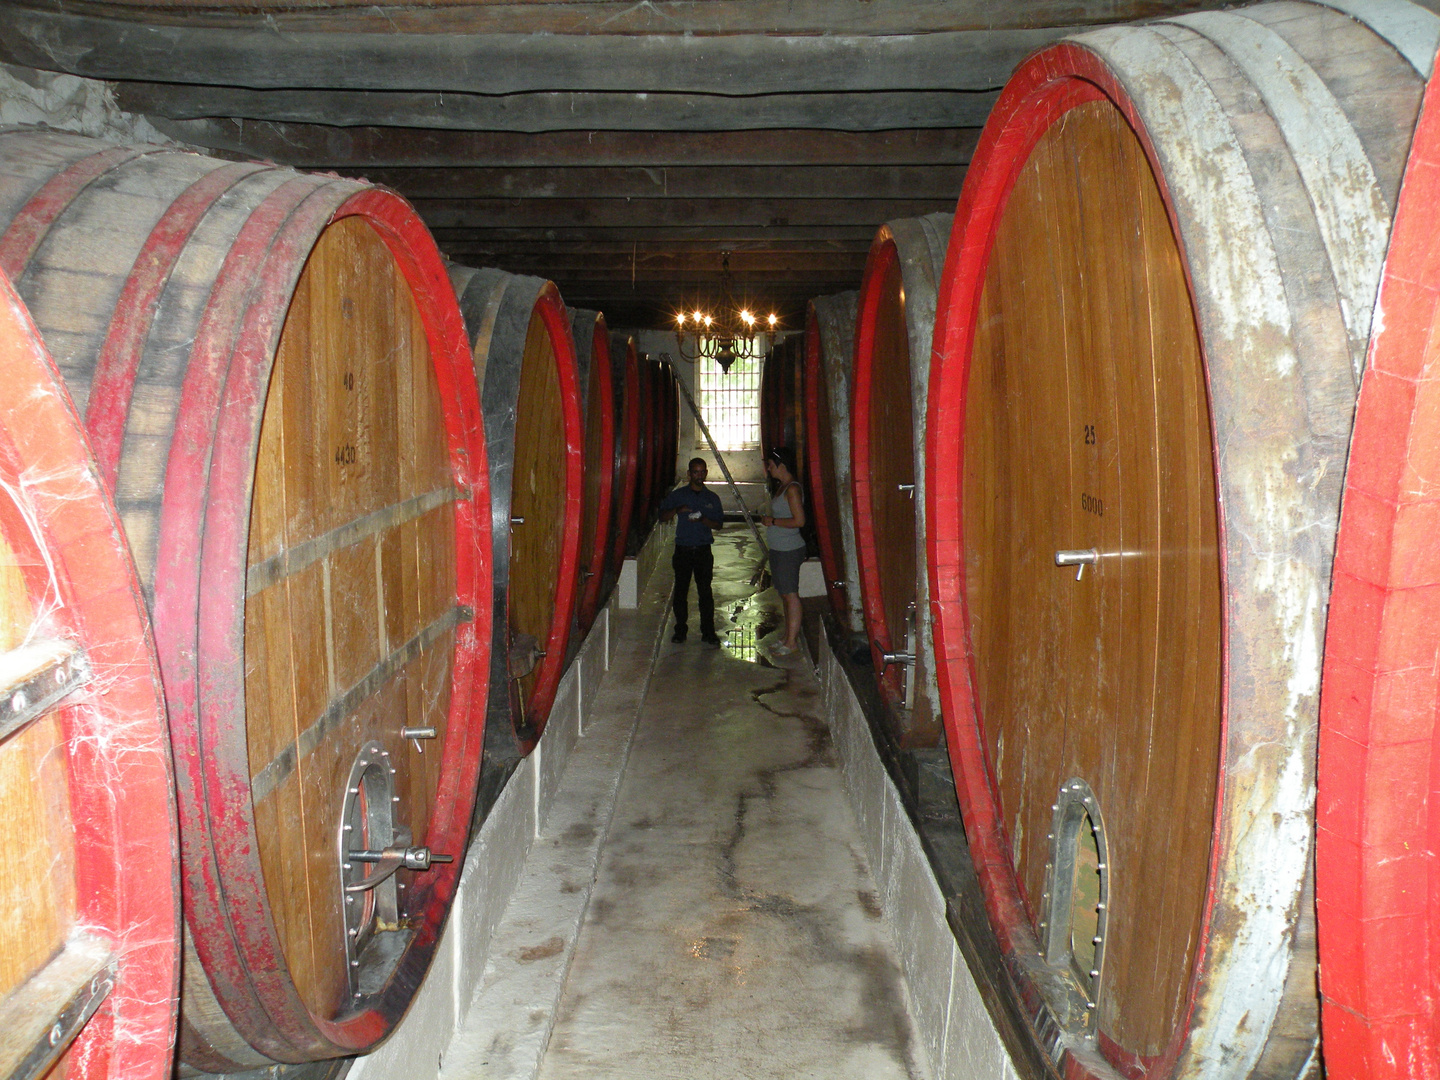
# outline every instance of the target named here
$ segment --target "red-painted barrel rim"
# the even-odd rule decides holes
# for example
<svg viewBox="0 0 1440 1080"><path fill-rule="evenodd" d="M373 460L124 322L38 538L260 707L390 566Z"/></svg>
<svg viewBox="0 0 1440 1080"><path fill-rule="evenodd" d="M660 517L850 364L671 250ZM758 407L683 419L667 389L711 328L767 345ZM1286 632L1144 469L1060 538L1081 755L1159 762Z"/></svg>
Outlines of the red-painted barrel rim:
<svg viewBox="0 0 1440 1080"><path fill-rule="evenodd" d="M1435 632L1440 623L1440 569L1435 560L1435 501L1423 498L1435 446L1440 445L1440 387L1426 366L1427 351L1440 322L1440 244L1435 241L1434 208L1440 201L1440 82L1432 79L1426 93L1401 189L1356 411L1337 545L1325 646L1318 776L1316 878L1325 1064L1331 1080L1402 1080L1435 1074L1440 1052L1440 972L1434 959L1440 940L1440 872L1434 859L1440 844L1440 731L1436 711L1440 690L1435 668Z"/></svg>
<svg viewBox="0 0 1440 1080"><path fill-rule="evenodd" d="M58 709L71 751L67 761L76 845L77 919L111 941L119 962L115 986L70 1048L69 1075L77 1080L158 1080L171 1070L179 975L179 900L174 790L158 665L140 588L116 514L63 381L10 282L0 274L0 316L14 333L0 336L0 379L7 388L6 407L0 407L0 475L16 481L24 473L24 496L35 516L21 530L37 529L57 572L47 588L59 589L63 603L52 615L84 646L94 685L105 687L102 695L77 690L76 704Z"/></svg>
<svg viewBox="0 0 1440 1080"><path fill-rule="evenodd" d="M370 1008L338 1021L316 1016L304 1006L288 973L269 911L250 810L249 769L243 724L243 605L254 450L284 309L312 243L328 224L345 217L362 216L391 251L416 300L437 376L455 481L468 494L455 505L457 604L474 611L487 590L491 565L488 506L488 472L469 345L440 256L422 223L401 197L382 189L327 188L331 181L298 180L278 188L271 221L258 209L232 248L233 273L218 276L211 307L231 302L245 318L207 365L200 337L187 376L162 506L160 567L198 566L193 579L171 572L155 600L157 639L172 659L166 670L178 756L204 788L181 798L182 813L192 823L188 875L200 875L185 896L197 948L224 1010L248 1042L281 1061L358 1051L376 1043L403 1014L418 984L398 971ZM489 621L472 619L457 626L447 738L426 843L437 851L464 852L483 742L483 709L474 706L476 677L489 666ZM460 859L419 879L415 896L423 918L401 964L423 970L434 950L461 869Z"/></svg>
<svg viewBox="0 0 1440 1080"><path fill-rule="evenodd" d="M648 358L638 358L637 397L640 420L637 488L632 511L632 530L642 543L647 529L649 515L654 503L654 487L658 451L656 443L659 428L656 418L658 407L658 392L656 374L656 362Z"/></svg>
<svg viewBox="0 0 1440 1080"><path fill-rule="evenodd" d="M583 490L584 421L572 328L569 314L555 284L547 280L536 299L535 309L542 319L551 341L557 367L565 444L565 478L564 521L559 564L554 587L552 622L525 715L536 720L533 738L522 740L522 750L528 754L542 733L564 671L567 647L576 603Z"/></svg>
<svg viewBox="0 0 1440 1080"><path fill-rule="evenodd" d="M871 478L871 449L868 417L872 406L876 320L883 296L882 282L901 257L889 227L883 225L873 239L862 279L857 310L853 368L851 441L852 493L856 547L857 576L861 587L861 606L875 672L894 699L900 696L900 681L893 667L885 665L882 655L893 650L895 640L886 617L876 549L877 541L873 526L874 503Z"/></svg>
<svg viewBox="0 0 1440 1080"><path fill-rule="evenodd" d="M639 387L640 371L638 355L633 339L626 337L624 345L621 406L624 432L617 432L619 447L617 454L620 474L613 528L610 573L613 577L619 574L623 566L635 511L636 495L640 477L640 448L641 426Z"/></svg>
<svg viewBox="0 0 1440 1080"><path fill-rule="evenodd" d="M1011 862L1006 826L1000 816L994 774L971 691L974 676L968 638L965 594L963 517L964 427L970 355L986 265L1011 191L1039 140L1068 112L1090 102L1106 100L1124 116L1145 152L1183 257L1183 242L1174 203L1155 149L1131 97L1098 55L1063 41L1034 55L1017 69L993 109L968 168L948 246L938 301L931 362L926 433L926 545L937 680L949 753L968 841L991 923L1003 952L1014 956L1028 932L1029 922ZM1165 1075L1179 1058L1192 1023L1199 975L1205 961L1215 904L1214 874L1219 844L1219 829L1211 849L1202 925L1186 999L1185 1015L1168 1047L1155 1058L1135 1059L1101 1035L1106 1056L1128 1075ZM1226 611L1222 611L1222 741L1228 728L1230 675ZM1077 1080L1095 1075L1084 1063L1067 1054L1064 1074ZM1224 770L1218 780L1215 814L1218 820L1224 803ZM1192 306L1196 295L1187 260L1182 259ZM856 412L859 416L860 348L857 342ZM1224 545L1224 506L1217 505L1221 549ZM1228 594L1225 560L1220 560L1221 594ZM1034 987L1021 987L1021 995L1036 996ZM858 491L861 465L854 465ZM943 453L946 468L935 468ZM857 535L861 506L857 497Z"/></svg>
<svg viewBox="0 0 1440 1080"><path fill-rule="evenodd" d="M601 447L599 460L585 462L585 467L598 470L600 474L594 551L586 556L588 574L580 601L579 626L586 631L597 616L607 567L611 554L612 504L614 500L616 431L614 391L610 353L609 333L603 314L596 314L591 349L590 386L602 396L601 423Z"/></svg>
<svg viewBox="0 0 1440 1080"><path fill-rule="evenodd" d="M811 478L809 496L827 594L834 614L843 621L847 617L846 602L842 583L843 569L840 559L841 544L836 516L838 508L831 504L821 479L823 462L821 439L830 437L828 430L822 433L820 422L822 396L827 392L821 369L822 341L813 301L807 307L805 331L805 369L804 373L806 429L809 436L806 442L807 470Z"/></svg>

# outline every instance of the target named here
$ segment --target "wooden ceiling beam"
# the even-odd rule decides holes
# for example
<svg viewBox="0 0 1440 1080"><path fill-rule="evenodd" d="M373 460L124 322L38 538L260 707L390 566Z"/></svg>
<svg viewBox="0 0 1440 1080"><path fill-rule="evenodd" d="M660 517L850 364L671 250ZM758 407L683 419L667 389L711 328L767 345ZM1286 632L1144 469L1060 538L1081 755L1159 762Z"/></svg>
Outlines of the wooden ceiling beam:
<svg viewBox="0 0 1440 1080"><path fill-rule="evenodd" d="M498 266L511 272L535 274L543 270L546 277L561 274L571 279L631 280L646 279L690 279L697 283L717 283L722 270L719 252L701 252L600 253L596 252L508 252ZM736 252L729 257L737 295L756 281L842 276L853 273L858 279L869 252L783 253ZM447 249L447 253L457 261L466 261L464 249Z"/></svg>
<svg viewBox="0 0 1440 1080"><path fill-rule="evenodd" d="M424 221L432 228L473 227L483 221L510 226L555 227L612 227L715 226L747 231L772 226L877 226L886 221L955 208L956 198L943 199L845 200L805 199L682 199L593 201L581 199L516 200L497 199L451 200L413 200Z"/></svg>
<svg viewBox="0 0 1440 1080"><path fill-rule="evenodd" d="M1074 29L1074 25L859 35L834 26L825 33L779 34L767 30L715 35L678 32L616 33L397 32L391 24L360 32L335 25L279 31L268 19L221 27L187 22L163 26L11 1L0 25L0 54L18 64L93 78L270 90L430 91L439 93L632 92L754 96L775 93L997 89L1024 56ZM210 115L254 115L236 111Z"/></svg>
<svg viewBox="0 0 1440 1080"><path fill-rule="evenodd" d="M439 242L455 244L523 244L527 243L578 244L619 247L702 245L711 250L739 250L747 245L762 247L790 244L855 243L868 247L878 226L872 223L810 226L732 225L625 226L621 227L532 225L487 227L480 221L460 227L429 227Z"/></svg>
<svg viewBox="0 0 1440 1080"><path fill-rule="evenodd" d="M414 33L693 34L773 33L778 34L888 34L970 30L1001 30L1129 21L1222 6L1214 0L1061 0L800 0L649 0L645 4L627 0L413 0L380 5L371 0L329 0L305 5L294 0L63 0L63 8L76 13L151 22L233 28L265 26L278 33L344 29L353 31ZM29 6L43 10L62 6L30 0Z"/></svg>
<svg viewBox="0 0 1440 1080"><path fill-rule="evenodd" d="M946 91L831 93L779 93L750 97L673 93L584 93L554 92L495 95L443 92L268 90L142 82L116 82L116 101L128 111L180 120L223 117L296 123L428 127L441 129L526 132L610 130L641 131L735 131L776 128L812 128L844 131L982 126L997 95L993 92Z"/></svg>
<svg viewBox="0 0 1440 1080"><path fill-rule="evenodd" d="M356 127L218 119L170 121L157 121L166 133L185 142L247 157L272 160L302 168L548 167L582 165L597 167L731 166L736 165L805 166L964 165L969 162L980 133L979 126L861 132L791 129L725 132L637 132L594 130L522 133L363 126Z"/></svg>
<svg viewBox="0 0 1440 1080"><path fill-rule="evenodd" d="M884 167L864 166L778 167L747 165L720 169L709 167L595 168L591 167L531 168L377 169L360 167L339 169L342 174L357 175L390 187L410 198L641 199L684 198L819 198L838 199L957 198L965 174L964 166L926 166Z"/></svg>
<svg viewBox="0 0 1440 1080"><path fill-rule="evenodd" d="M677 311L713 305L718 296L679 288L650 287L631 289L626 286L556 281L566 304L573 308L587 308L604 312L611 328L672 328ZM816 279L808 282L773 287L767 294L766 314L773 310L778 315L782 329L797 329L802 327L806 305L812 298L857 289L859 280Z"/></svg>
<svg viewBox="0 0 1440 1080"><path fill-rule="evenodd" d="M635 242L594 240L590 239L562 241L531 236L521 239L479 239L452 241L437 236L438 241L445 250L475 256L490 254L497 256L587 254L644 257L648 255L709 255L717 269L722 252L731 252L733 264L741 256L759 256L769 254L781 257L869 252L874 230L869 228L861 238L842 240L828 239L809 241L736 240L726 237L723 242L684 240L668 242Z"/></svg>

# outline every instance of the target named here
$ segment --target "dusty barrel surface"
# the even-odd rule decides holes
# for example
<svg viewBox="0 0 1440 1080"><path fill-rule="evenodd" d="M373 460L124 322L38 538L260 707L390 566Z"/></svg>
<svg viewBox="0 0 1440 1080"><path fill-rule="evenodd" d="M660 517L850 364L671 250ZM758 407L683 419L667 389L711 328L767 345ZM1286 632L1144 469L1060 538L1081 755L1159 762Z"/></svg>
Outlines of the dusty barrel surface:
<svg viewBox="0 0 1440 1080"><path fill-rule="evenodd" d="M489 465L494 555L494 640L489 689L490 716L511 718L508 733L503 723L489 730L486 752L516 759L529 753L542 733L564 669L579 576L582 492L583 419L570 317L553 282L492 269L477 270L454 266L451 275L471 340L485 423Z"/></svg>
<svg viewBox="0 0 1440 1080"><path fill-rule="evenodd" d="M581 514L580 561L576 622L582 636L590 628L606 595L606 570L612 546L614 488L618 478L616 449L617 415L610 355L610 336L602 313L577 309L572 312L572 329L576 350L577 377L584 409L584 438L582 471L583 497Z"/></svg>
<svg viewBox="0 0 1440 1080"><path fill-rule="evenodd" d="M472 614L489 581L488 494L482 434L467 341L437 250L413 211L397 195L359 183L150 147L118 147L56 132L0 134L0 264L12 275L83 414L151 606L176 766L186 930L180 1052L185 1062L212 1071L338 1056L372 1047L402 1016L428 967L458 879L480 761L482 713L471 689L489 659L489 628ZM424 870L425 848L457 860ZM382 863L357 861L353 851L383 853ZM396 854L412 849L407 866L394 873Z"/></svg>
<svg viewBox="0 0 1440 1080"><path fill-rule="evenodd" d="M0 528L0 802L6 818L0 855L0 1030L0 1074L22 1078L48 1075L76 1080L160 1080L172 1068L179 955L179 903L174 789L158 667L134 567L75 409L18 296L0 274Z"/></svg>
<svg viewBox="0 0 1440 1080"><path fill-rule="evenodd" d="M642 426L640 374L640 361L633 337L612 334L610 354L612 360L613 398L617 410L615 454L615 476L612 537L607 573L612 584L619 576L627 553L640 483Z"/></svg>
<svg viewBox="0 0 1440 1080"><path fill-rule="evenodd" d="M850 382L858 292L814 298L808 305L805 330L804 419L810 437L805 444L805 471L811 481L806 493L829 598L834 613L850 631L863 627L856 564L850 458Z"/></svg>
<svg viewBox="0 0 1440 1080"><path fill-rule="evenodd" d="M933 746L940 737L934 678L922 518L924 491L926 410L936 299L952 215L934 214L920 218L896 220L881 227L872 243L858 299L855 334L851 422L852 501L862 607L874 665L884 693L907 710L896 736L907 746Z"/></svg>
<svg viewBox="0 0 1440 1080"><path fill-rule="evenodd" d="M1440 230L1440 85L1432 77L1413 140L1382 280L1369 356L1357 401L1326 630L1318 766L1316 891L1326 1073L1333 1080L1440 1078L1440 910L1435 903L1440 875L1436 839L1440 834L1440 729L1434 709L1440 689L1434 661L1440 575L1435 559L1436 480L1440 425L1433 371L1440 348Z"/></svg>
<svg viewBox="0 0 1440 1080"><path fill-rule="evenodd" d="M1354 401L1389 225L1422 84L1410 57L1429 13L1396 5L1272 3L1084 34L1049 47L1019 67L992 114L966 178L941 290L931 385L927 515L939 684L959 799L993 931L1043 1052L1074 1075L1292 1077L1315 1066L1317 1013L1311 874L1315 751L1325 606Z"/></svg>

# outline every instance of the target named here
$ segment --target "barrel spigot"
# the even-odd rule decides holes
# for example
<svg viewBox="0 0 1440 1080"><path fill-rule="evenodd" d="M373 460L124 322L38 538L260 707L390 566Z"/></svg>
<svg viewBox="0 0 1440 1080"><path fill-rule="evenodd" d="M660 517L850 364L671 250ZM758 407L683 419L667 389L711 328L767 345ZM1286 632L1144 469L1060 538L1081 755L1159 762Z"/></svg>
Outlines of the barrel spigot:
<svg viewBox="0 0 1440 1080"><path fill-rule="evenodd" d="M376 865L376 871L354 884L346 886L346 893L358 893L368 891L387 880L401 869L420 871L429 870L433 864L453 863L453 855L432 853L428 847L419 846L411 847L390 846L382 850L355 850L345 853L345 859L350 862L370 863Z"/></svg>
<svg viewBox="0 0 1440 1080"><path fill-rule="evenodd" d="M1059 550L1055 552L1054 560L1056 566L1077 566L1076 581L1081 580L1085 567L1094 563L1098 560L1099 554L1098 549L1093 548L1081 549Z"/></svg>
<svg viewBox="0 0 1440 1080"><path fill-rule="evenodd" d="M414 743L417 753L423 753L423 748L420 740L429 740L437 738L438 734L437 728L431 727L402 727L400 733L402 738L409 739Z"/></svg>

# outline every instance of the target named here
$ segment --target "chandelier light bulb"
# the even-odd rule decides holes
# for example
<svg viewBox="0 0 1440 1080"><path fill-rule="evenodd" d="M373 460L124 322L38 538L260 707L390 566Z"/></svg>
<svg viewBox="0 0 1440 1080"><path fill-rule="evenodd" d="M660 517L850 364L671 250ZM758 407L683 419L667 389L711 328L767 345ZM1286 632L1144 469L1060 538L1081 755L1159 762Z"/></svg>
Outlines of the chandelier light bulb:
<svg viewBox="0 0 1440 1080"><path fill-rule="evenodd" d="M676 316L679 331L677 341L680 357L687 362L714 361L725 374L736 363L762 360L768 349L767 334L758 333L768 317L737 301L736 292L729 265L729 252L721 252L720 296L716 298L718 310L707 313L697 307L690 312L680 311ZM778 316L772 312L768 318L768 330L775 331L779 321Z"/></svg>

